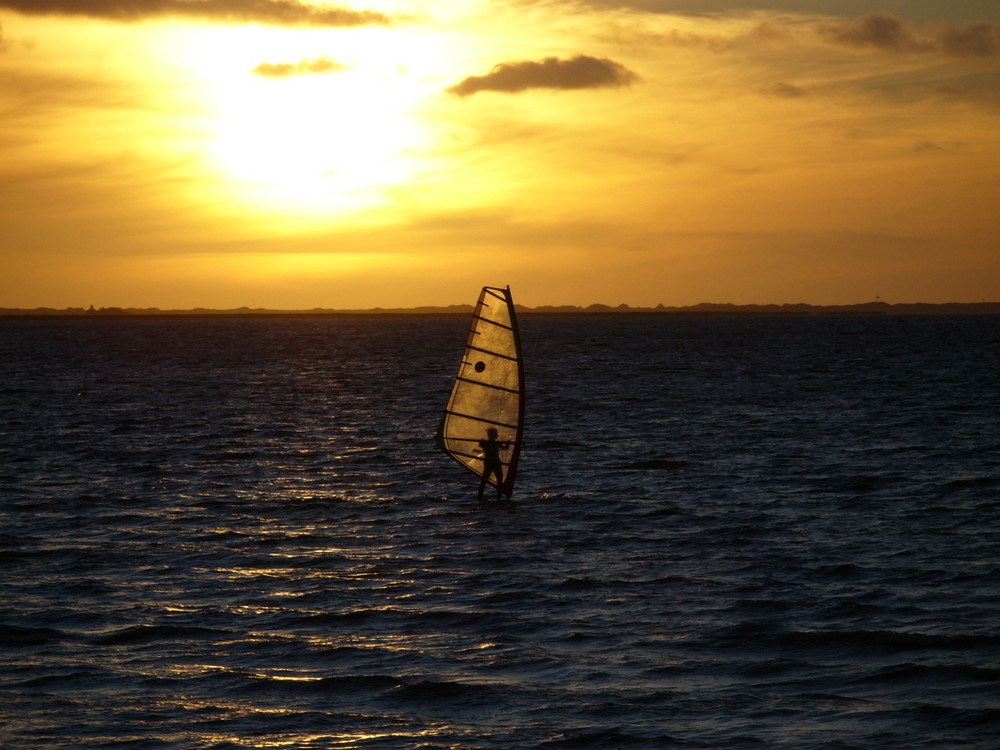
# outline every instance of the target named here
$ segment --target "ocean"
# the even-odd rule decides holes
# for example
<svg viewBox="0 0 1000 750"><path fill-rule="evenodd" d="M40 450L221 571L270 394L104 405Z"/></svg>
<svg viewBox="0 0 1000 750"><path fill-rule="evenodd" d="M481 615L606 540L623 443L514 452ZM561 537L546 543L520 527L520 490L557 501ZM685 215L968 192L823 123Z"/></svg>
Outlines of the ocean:
<svg viewBox="0 0 1000 750"><path fill-rule="evenodd" d="M0 746L6 750L71 748L590 749L996 749L1000 723L1000 316L703 316L522 315L527 391L526 434L513 506L476 502L477 479L437 450L432 440L466 341L466 317L54 318L0 320Z"/></svg>

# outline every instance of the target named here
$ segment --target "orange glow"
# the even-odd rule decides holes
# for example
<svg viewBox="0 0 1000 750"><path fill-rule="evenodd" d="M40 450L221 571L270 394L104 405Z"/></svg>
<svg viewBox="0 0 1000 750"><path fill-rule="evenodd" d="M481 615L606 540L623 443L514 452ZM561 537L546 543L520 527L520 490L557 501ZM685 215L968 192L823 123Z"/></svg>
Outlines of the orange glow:
<svg viewBox="0 0 1000 750"><path fill-rule="evenodd" d="M995 73L1000 56L987 45L963 47L944 31L970 23L941 7L935 16L891 17L897 46L887 45L856 18L819 15L805 1L794 13L748 12L693 16L643 10L649 3L611 5L376 2L364 4L388 21L357 26L277 25L188 18L115 19L21 15L0 9L0 234L6 281L0 289L0 307L42 306L356 308L453 304L484 284L512 284L522 304L694 304L702 301L848 303L875 299L936 302L1000 299L999 222L994 204L1000 191L1000 85ZM1000 40L1000 9L978 20Z"/></svg>

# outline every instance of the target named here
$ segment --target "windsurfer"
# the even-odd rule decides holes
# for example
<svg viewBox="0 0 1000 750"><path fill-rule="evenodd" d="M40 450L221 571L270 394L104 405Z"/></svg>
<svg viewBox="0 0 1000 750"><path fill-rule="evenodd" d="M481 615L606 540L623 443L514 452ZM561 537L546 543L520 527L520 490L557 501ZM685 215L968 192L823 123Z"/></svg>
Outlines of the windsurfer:
<svg viewBox="0 0 1000 750"><path fill-rule="evenodd" d="M490 427L487 431L487 438L479 441L484 468L478 494L479 500L483 500L485 488L490 476L494 476L496 480L497 492L497 502L501 501L501 486L503 482L503 466L501 458L501 450L508 448L508 443L498 440L498 429Z"/></svg>

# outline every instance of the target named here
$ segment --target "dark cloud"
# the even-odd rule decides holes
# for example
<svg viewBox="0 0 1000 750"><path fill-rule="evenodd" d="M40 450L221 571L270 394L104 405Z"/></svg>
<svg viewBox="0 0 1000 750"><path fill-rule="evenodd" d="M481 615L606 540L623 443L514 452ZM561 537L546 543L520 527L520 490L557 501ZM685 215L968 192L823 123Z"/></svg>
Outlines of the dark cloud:
<svg viewBox="0 0 1000 750"><path fill-rule="evenodd" d="M761 95L769 97L789 99L801 98L807 96L807 91L802 88L786 82L776 82L759 87L757 90Z"/></svg>
<svg viewBox="0 0 1000 750"><path fill-rule="evenodd" d="M929 141L922 141L914 144L913 149L916 153L923 154L946 154L964 150L968 147L968 143L960 141L947 141L943 142Z"/></svg>
<svg viewBox="0 0 1000 750"><path fill-rule="evenodd" d="M905 10L906 17L918 22L949 21L957 23L973 19L1000 21L1000 4L995 0L883 0L877 2L870 0L779 0L651 0L576 0L581 4L598 8L627 9L660 14L710 18L752 12L785 15L805 15L843 18L859 16L872 11L872 6L878 6L885 12ZM537 4L537 0L520 0L524 5Z"/></svg>
<svg viewBox="0 0 1000 750"><path fill-rule="evenodd" d="M387 15L372 11L360 11L323 5L308 5L296 0L0 0L0 7L28 15L63 15L82 16L120 21L139 21L165 17L184 18L232 23L258 23L281 26L349 27L367 25L387 25L392 20Z"/></svg>
<svg viewBox="0 0 1000 750"><path fill-rule="evenodd" d="M959 86L948 84L941 84L931 87L930 92L936 96L949 97L959 97L964 95L967 93L965 89Z"/></svg>
<svg viewBox="0 0 1000 750"><path fill-rule="evenodd" d="M938 37L942 50L945 54L953 57L986 58L992 58L1000 55L1000 26L987 23L975 23L962 28L944 27L939 30Z"/></svg>
<svg viewBox="0 0 1000 750"><path fill-rule="evenodd" d="M961 27L941 23L920 29L898 17L879 13L871 13L846 22L821 24L818 28L819 35L829 43L863 49L872 49L894 53L938 53L949 57L990 59L1000 56L1000 25L982 22L974 23Z"/></svg>
<svg viewBox="0 0 1000 750"><path fill-rule="evenodd" d="M623 66L609 59L579 55L566 61L551 56L541 61L522 61L497 64L487 75L468 77L447 90L459 96L467 96L483 91L493 91L511 93L518 92L533 88L570 89L617 87L625 86L637 80L637 76Z"/></svg>
<svg viewBox="0 0 1000 750"><path fill-rule="evenodd" d="M310 60L303 60L296 63L262 63L252 69L253 73L259 76L269 78L283 78L295 76L338 72L344 70L347 66L324 57Z"/></svg>
<svg viewBox="0 0 1000 750"><path fill-rule="evenodd" d="M871 13L847 22L823 24L819 27L819 34L830 43L859 48L872 48L887 51L899 52L928 51L932 48L916 37L912 28L904 21L898 17L876 13Z"/></svg>
<svg viewBox="0 0 1000 750"><path fill-rule="evenodd" d="M745 32L726 36L674 30L650 36L650 41L671 46L702 48L715 52L725 52L744 47L787 41L793 38L791 31L775 22L762 22Z"/></svg>

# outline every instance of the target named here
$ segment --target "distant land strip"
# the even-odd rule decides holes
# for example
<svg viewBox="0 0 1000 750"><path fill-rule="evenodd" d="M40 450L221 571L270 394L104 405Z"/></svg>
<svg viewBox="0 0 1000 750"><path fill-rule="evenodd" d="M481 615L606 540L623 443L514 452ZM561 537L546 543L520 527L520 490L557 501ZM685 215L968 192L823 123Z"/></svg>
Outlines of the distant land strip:
<svg viewBox="0 0 1000 750"><path fill-rule="evenodd" d="M775 304L754 304L702 303L690 306L670 307L661 304L654 307L633 307L623 304L616 306L597 304L586 306L547 306L529 307L516 305L517 314L575 315L586 314L614 315L619 314L667 315L752 315L775 316L850 315L1000 315L1000 302L960 303L889 303L877 301L850 305ZM232 309L195 308L184 310L164 310L157 308L122 308L118 307L84 308L71 307L60 309L43 307L27 309L0 308L0 318L30 317L288 317L359 316L416 316L469 315L473 309L473 305L453 305L449 306L425 306L410 308L389 308L347 309L315 308L307 310L279 310L243 307Z"/></svg>

